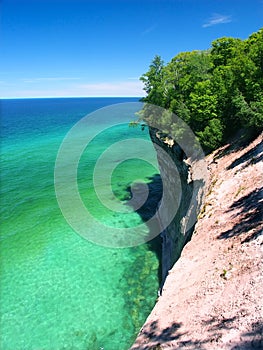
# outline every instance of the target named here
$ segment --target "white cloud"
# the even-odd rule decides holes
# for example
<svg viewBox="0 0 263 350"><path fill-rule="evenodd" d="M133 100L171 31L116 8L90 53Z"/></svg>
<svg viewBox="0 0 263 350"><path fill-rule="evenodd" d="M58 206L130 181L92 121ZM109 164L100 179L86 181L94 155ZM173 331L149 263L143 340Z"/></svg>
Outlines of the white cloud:
<svg viewBox="0 0 263 350"><path fill-rule="evenodd" d="M0 98L19 98L42 97L111 97L126 97L131 96L136 97L140 97L144 95L142 82L134 80L134 81L107 82L80 84L74 83L63 85L63 83L58 85L50 84L50 86L40 87L34 88L30 87L25 84L19 84L19 86L12 85L12 89L5 88L0 91Z"/></svg>
<svg viewBox="0 0 263 350"><path fill-rule="evenodd" d="M232 22L232 17L227 15L215 14L213 15L208 20L208 21L201 26L205 28L207 27L210 27L216 25L228 23Z"/></svg>
<svg viewBox="0 0 263 350"><path fill-rule="evenodd" d="M153 25L149 27L144 30L141 34L142 35L146 35L150 33L156 29L156 25Z"/></svg>
<svg viewBox="0 0 263 350"><path fill-rule="evenodd" d="M80 78L68 77L43 77L41 78L23 79L23 82L28 83L44 82L47 81L47 82L52 81L54 82L59 81L65 81L76 80L80 80Z"/></svg>
<svg viewBox="0 0 263 350"><path fill-rule="evenodd" d="M138 80L133 81L128 81L116 82L112 83L110 82L106 82L90 84L82 84L76 85L76 89L83 92L87 96L120 96L118 97L125 96L143 96L143 83Z"/></svg>

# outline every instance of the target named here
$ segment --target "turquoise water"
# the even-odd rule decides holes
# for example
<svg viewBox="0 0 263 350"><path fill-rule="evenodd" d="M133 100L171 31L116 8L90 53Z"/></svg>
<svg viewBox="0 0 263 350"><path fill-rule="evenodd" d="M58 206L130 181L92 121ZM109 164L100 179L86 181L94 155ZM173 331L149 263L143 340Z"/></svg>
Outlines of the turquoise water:
<svg viewBox="0 0 263 350"><path fill-rule="evenodd" d="M0 307L1 319L0 349L11 350L123 350L128 349L155 302L158 285L158 258L151 244L143 244L136 247L119 249L100 246L82 238L67 223L62 215L57 202L54 189L54 168L58 150L65 135L74 124L88 113L105 106L116 103L137 101L137 99L98 98L86 99L57 99L7 100L1 101L1 247ZM128 218L126 214L114 214L101 206L92 189L92 164L103 150L101 139L105 149L111 142L131 137L149 139L147 130L142 131L138 128L129 128L126 121L122 124L105 132L93 140L91 147L82 156L78 171L78 182L81 197L94 216L114 226L125 227L143 223L141 216L133 211ZM130 159L115 168L111 182L116 197L124 201L129 196L128 187L138 177L148 183L158 170L142 160ZM153 149L150 157L155 158ZM145 224L145 231L149 230Z"/></svg>

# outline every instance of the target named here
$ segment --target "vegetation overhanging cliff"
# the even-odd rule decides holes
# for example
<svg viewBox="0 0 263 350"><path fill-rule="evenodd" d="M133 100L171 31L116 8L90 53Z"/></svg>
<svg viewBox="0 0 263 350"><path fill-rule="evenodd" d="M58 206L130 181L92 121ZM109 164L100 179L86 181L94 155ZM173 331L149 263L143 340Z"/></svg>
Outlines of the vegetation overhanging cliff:
<svg viewBox="0 0 263 350"><path fill-rule="evenodd" d="M211 48L205 51L183 52L174 57L166 66L159 55L155 57L147 72L141 76L146 96L142 101L159 106L174 113L186 123L197 136L205 151L210 152L221 146L242 127L258 133L262 129L263 121L263 28L245 40L228 37L223 37L212 42ZM177 134L177 124L173 119L173 115L164 113L158 117L158 122L164 132L175 138ZM155 116L145 114L144 117L150 124Z"/></svg>

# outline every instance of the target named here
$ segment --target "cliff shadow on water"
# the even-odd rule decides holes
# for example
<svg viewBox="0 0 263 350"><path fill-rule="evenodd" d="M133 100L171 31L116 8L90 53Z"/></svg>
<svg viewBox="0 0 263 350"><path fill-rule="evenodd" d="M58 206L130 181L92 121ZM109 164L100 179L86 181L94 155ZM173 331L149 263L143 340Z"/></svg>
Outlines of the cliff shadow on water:
<svg viewBox="0 0 263 350"><path fill-rule="evenodd" d="M137 201L130 201L130 206L134 208L135 212L139 214L142 220L147 224L149 231L149 237L153 237L157 229L160 233L160 229L158 220L156 219L149 221L157 212L159 203L162 197L163 187L161 176L158 173L148 178L149 182L147 183L148 191L148 195L146 200L142 206L137 209ZM162 278L162 239L160 234L155 237L151 239L146 243L149 249L155 253L158 259L159 263L158 274L159 283L161 286ZM144 195L145 191L145 184L141 183L136 183L136 185L126 187L126 190L130 198L135 197L140 200L140 197Z"/></svg>

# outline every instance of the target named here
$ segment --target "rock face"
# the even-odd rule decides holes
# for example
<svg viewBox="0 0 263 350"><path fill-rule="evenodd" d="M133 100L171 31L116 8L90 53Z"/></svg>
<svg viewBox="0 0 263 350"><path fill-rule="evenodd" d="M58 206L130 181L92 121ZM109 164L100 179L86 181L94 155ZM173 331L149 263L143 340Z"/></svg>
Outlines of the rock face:
<svg viewBox="0 0 263 350"><path fill-rule="evenodd" d="M191 238L194 229L194 225L204 197L206 171L206 165L203 159L196 160L184 159L185 155L182 149L170 139L165 138L160 136L156 128L150 128L150 136L156 151L164 192L164 202L160 203L161 209L158 217L162 240L162 287L169 270L178 259L184 246Z"/></svg>
<svg viewBox="0 0 263 350"><path fill-rule="evenodd" d="M229 144L210 155L206 158L209 171L208 186L204 204L190 242L186 244L179 259L169 271L163 287L163 292L141 330L131 350L159 350L163 349L210 350L228 349L237 350L263 349L262 333L263 315L262 303L263 297L262 252L263 240L262 233L263 223L262 219L263 205L262 177L263 173L263 134L262 134L250 144L239 144L235 139L235 145ZM183 245L190 237L192 232L185 232L179 223L172 222L163 233L164 273L178 256ZM189 170L188 166L177 164L187 184L186 174ZM161 175L165 177L165 162L159 158ZM158 142L158 137L152 135L153 141ZM181 214L184 214L186 208L182 208Z"/></svg>

